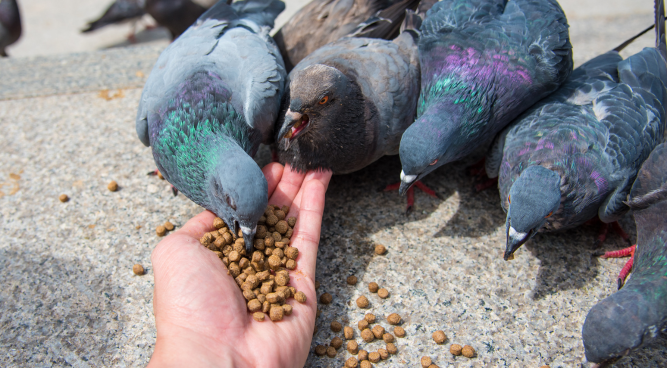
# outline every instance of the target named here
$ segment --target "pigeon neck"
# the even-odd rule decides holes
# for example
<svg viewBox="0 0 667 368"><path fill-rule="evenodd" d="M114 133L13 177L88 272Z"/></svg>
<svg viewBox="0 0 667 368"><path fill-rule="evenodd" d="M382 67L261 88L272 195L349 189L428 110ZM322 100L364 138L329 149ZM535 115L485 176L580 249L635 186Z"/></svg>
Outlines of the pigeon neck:
<svg viewBox="0 0 667 368"><path fill-rule="evenodd" d="M205 109L202 104L190 105L184 105L166 114L162 129L157 130L155 136L151 143L155 160L158 164L160 170L167 179L193 201L203 206L207 205L207 198L202 196L206 180L219 164L220 160L231 150L237 150L252 154L254 150L250 143L252 133L241 115L237 114L231 106L225 102L208 103Z"/></svg>
<svg viewBox="0 0 667 368"><path fill-rule="evenodd" d="M423 89L418 102L418 116L429 113L442 115L446 114L449 118L450 122L461 128L461 136L466 137L473 137L482 132L489 119L491 108L491 100L488 89L481 87L474 82L453 74L449 74L433 78L429 84Z"/></svg>

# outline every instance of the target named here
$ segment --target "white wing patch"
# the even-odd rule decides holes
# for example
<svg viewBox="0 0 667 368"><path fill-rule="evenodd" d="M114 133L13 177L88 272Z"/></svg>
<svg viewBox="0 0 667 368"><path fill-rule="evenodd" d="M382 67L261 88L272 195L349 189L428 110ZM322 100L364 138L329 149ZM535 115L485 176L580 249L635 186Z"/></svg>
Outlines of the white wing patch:
<svg viewBox="0 0 667 368"><path fill-rule="evenodd" d="M608 109L607 111L607 106L604 105L604 103L597 103L593 100L593 111L598 121L601 121L606 118L609 114Z"/></svg>
<svg viewBox="0 0 667 368"><path fill-rule="evenodd" d="M571 104L581 106L590 104L591 102L599 96L600 92L601 91L593 90L587 93L583 92L581 89L577 89L566 101Z"/></svg>

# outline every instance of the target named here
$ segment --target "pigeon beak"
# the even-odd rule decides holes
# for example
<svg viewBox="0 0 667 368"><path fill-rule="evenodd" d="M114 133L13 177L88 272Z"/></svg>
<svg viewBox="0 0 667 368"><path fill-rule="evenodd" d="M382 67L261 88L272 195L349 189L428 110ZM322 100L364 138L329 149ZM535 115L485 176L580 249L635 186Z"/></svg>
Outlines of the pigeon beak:
<svg viewBox="0 0 667 368"><path fill-rule="evenodd" d="M254 238L256 233L257 227L251 228L243 226L240 226L243 235L246 251L246 256L249 257L251 256L254 249Z"/></svg>
<svg viewBox="0 0 667 368"><path fill-rule="evenodd" d="M417 180L418 176L416 175L406 175L402 170L400 176L401 181L399 189L399 194L401 195L405 195L407 191Z"/></svg>
<svg viewBox="0 0 667 368"><path fill-rule="evenodd" d="M532 229L525 233L519 232L514 229L511 225L508 225L507 236L507 240L506 249L504 255L504 260L506 261L514 259L514 253L519 247L525 243L532 237L533 231Z"/></svg>
<svg viewBox="0 0 667 368"><path fill-rule="evenodd" d="M285 114L284 121L278 135L278 140L284 140L286 146L285 149L289 149L290 141L294 135L296 130L302 126L303 120L303 114L296 112L290 110L292 109L288 109Z"/></svg>

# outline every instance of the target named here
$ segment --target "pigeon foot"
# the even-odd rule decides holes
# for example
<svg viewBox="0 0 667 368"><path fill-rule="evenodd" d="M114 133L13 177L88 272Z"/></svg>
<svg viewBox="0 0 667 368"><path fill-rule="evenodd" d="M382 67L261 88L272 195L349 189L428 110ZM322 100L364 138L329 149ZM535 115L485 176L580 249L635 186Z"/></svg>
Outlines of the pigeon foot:
<svg viewBox="0 0 667 368"><path fill-rule="evenodd" d="M164 180L164 178L157 168L156 170L148 172L147 175L152 176L158 176L159 179Z"/></svg>
<svg viewBox="0 0 667 368"><path fill-rule="evenodd" d="M426 194L434 198L442 199L442 196L441 196L433 190L428 187L420 181L416 181L413 186L409 188L406 194L407 200L406 216L412 212L414 205L414 187L416 187ZM401 182L389 185L384 188L383 191L394 191L399 189Z"/></svg>
<svg viewBox="0 0 667 368"><path fill-rule="evenodd" d="M165 180L165 179L159 171L157 168L156 170L148 172L147 175L152 176L158 176L161 180ZM174 196L177 196L178 194L178 189L174 187L174 186L170 184L171 189Z"/></svg>
<svg viewBox="0 0 667 368"><path fill-rule="evenodd" d="M596 247L601 247L605 241L607 237L609 229L610 224L602 223L598 236L595 242ZM633 245L629 239L629 235L625 232L617 221L612 223L611 222L612 229L625 241L630 245ZM599 219L597 218L587 222L586 224L589 224L596 220L599 221Z"/></svg>
<svg viewBox="0 0 667 368"><path fill-rule="evenodd" d="M485 161L486 157L482 157L479 161L467 167L467 170L470 176L479 176L483 175L486 176L485 165Z"/></svg>
<svg viewBox="0 0 667 368"><path fill-rule="evenodd" d="M626 257L630 256L630 258L621 270L618 277L618 289L621 289L624 284L626 279L630 272L632 268L634 260L634 256L636 249L636 245L631 246L620 250L607 252L602 255L601 258L619 258Z"/></svg>
<svg viewBox="0 0 667 368"><path fill-rule="evenodd" d="M482 181L475 185L475 188L476 192L480 192L485 190L495 185L497 185L498 181L498 178L487 178L486 180Z"/></svg>
<svg viewBox="0 0 667 368"><path fill-rule="evenodd" d="M486 158L484 156L482 159L467 168L469 175L475 177L476 184L474 186L475 192L479 193L497 184L498 182L498 178L489 178L486 173L485 166L485 162Z"/></svg>

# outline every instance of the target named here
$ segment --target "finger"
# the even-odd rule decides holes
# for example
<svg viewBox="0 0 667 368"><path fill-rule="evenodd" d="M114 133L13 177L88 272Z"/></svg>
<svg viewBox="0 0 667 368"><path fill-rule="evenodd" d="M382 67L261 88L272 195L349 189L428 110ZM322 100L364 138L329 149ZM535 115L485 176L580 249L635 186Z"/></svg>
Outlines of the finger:
<svg viewBox="0 0 667 368"><path fill-rule="evenodd" d="M304 184L300 211L292 239L291 246L298 248L299 254L297 261L298 268L302 274L309 278L314 282L316 261L321 229L323 211L324 211L325 196L328 180L323 181L319 180L312 180Z"/></svg>
<svg viewBox="0 0 667 368"><path fill-rule="evenodd" d="M317 181L321 182L324 186L325 193L327 189L332 176L332 171L312 171L307 173L303 183L310 181ZM293 204L290 208L289 214L287 214L287 217L296 216L300 213L299 212L303 190L306 186L304 184L301 189L294 199ZM324 200L324 197L321 199Z"/></svg>
<svg viewBox="0 0 667 368"><path fill-rule="evenodd" d="M213 221L216 216L211 211L205 210L197 215L191 219L182 227L172 234L182 234L187 235L194 238L198 240L202 237L204 233L213 230Z"/></svg>
<svg viewBox="0 0 667 368"><path fill-rule="evenodd" d="M274 162L268 164L261 169L267 181L268 187L268 197L271 197L278 184L281 180L283 173L284 168L281 164Z"/></svg>
<svg viewBox="0 0 667 368"><path fill-rule="evenodd" d="M269 200L269 204L281 206L286 205L291 206L294 199L301 187L304 179L306 175L293 170L289 164L287 164L284 169L281 179L271 197Z"/></svg>

